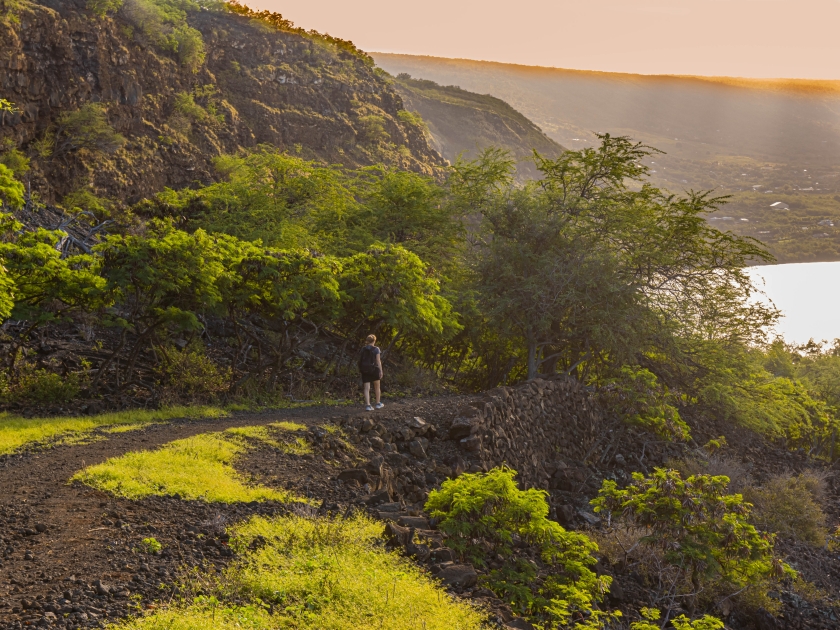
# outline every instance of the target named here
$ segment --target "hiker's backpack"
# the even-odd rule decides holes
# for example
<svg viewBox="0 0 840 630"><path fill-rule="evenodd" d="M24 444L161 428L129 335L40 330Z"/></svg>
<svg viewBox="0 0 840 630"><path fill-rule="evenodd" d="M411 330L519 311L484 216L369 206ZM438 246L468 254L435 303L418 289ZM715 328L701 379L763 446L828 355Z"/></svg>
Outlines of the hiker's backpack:
<svg viewBox="0 0 840 630"><path fill-rule="evenodd" d="M359 367L361 372L366 373L370 373L379 369L376 363L376 353L372 346L366 346L362 349L359 361Z"/></svg>

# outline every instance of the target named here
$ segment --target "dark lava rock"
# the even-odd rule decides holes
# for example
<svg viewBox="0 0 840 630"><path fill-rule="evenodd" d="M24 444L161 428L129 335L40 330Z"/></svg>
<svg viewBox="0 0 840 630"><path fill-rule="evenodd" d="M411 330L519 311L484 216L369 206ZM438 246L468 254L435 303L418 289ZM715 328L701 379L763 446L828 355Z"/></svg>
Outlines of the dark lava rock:
<svg viewBox="0 0 840 630"><path fill-rule="evenodd" d="M437 576L445 583L454 587L461 588L469 588L473 586L477 583L477 573L471 565L465 565L455 564L443 568Z"/></svg>
<svg viewBox="0 0 840 630"><path fill-rule="evenodd" d="M346 482L353 480L357 481L361 484L369 483L369 477L367 471L362 469L347 469L338 474L338 480Z"/></svg>

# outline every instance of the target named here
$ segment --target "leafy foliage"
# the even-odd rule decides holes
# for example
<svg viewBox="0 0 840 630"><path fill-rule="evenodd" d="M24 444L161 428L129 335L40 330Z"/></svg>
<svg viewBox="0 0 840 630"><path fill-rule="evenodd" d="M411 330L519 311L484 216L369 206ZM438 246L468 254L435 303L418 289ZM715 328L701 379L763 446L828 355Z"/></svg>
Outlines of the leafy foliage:
<svg viewBox="0 0 840 630"><path fill-rule="evenodd" d="M73 151L84 149L91 151L113 152L125 145L125 138L113 130L108 120L105 108L100 103L88 103L77 110L64 112L57 117L56 125L53 154L57 156Z"/></svg>
<svg viewBox="0 0 840 630"><path fill-rule="evenodd" d="M687 440L690 436L689 428L681 418L677 409L672 403L677 398L662 385L654 374L648 370L637 366L622 366L619 377L608 379L598 395L609 410L621 416L627 421L650 429L666 439Z"/></svg>
<svg viewBox="0 0 840 630"><path fill-rule="evenodd" d="M670 620L674 630L722 630L725 626L722 621L714 617L707 615L693 621L689 619L684 615L679 616ZM630 630L661 630L661 625L657 623L661 616L659 609L643 608L640 611L644 621L634 622L630 625Z"/></svg>
<svg viewBox="0 0 840 630"><path fill-rule="evenodd" d="M751 517L752 522L764 530L773 532L783 537L791 538L817 546L825 546L827 534L825 514L820 506L820 502L824 497L824 481L813 473L803 473L798 475L779 475L772 478L760 487L748 486L744 491L744 497L754 505Z"/></svg>
<svg viewBox="0 0 840 630"><path fill-rule="evenodd" d="M505 560L503 566L492 570L487 585L504 599L512 602L517 611L539 621L568 626L576 613L584 611L594 629L612 617L596 607L610 583L610 578L596 576L590 567L596 563L591 554L597 551L597 546L584 535L566 531L557 523L549 520L546 492L538 489L520 490L514 480L515 472L506 468L496 468L487 473L466 474L444 482L440 489L430 492L426 507L432 516L439 519L438 528L447 534L447 544L479 566L484 566L487 559L499 555ZM539 555L549 574L538 588L535 583L536 569L534 563L514 556L514 547L520 542L538 547Z"/></svg>
<svg viewBox="0 0 840 630"><path fill-rule="evenodd" d="M772 535L759 532L749 521L751 505L738 494L726 494L728 478L723 476L695 475L683 480L676 470L657 469L648 477L634 472L632 483L621 490L614 481L605 480L597 498L592 501L595 511L619 518L628 525L643 530L642 543L660 549L666 562L684 575L694 596L709 588L729 594L750 587L764 587L767 583L795 573L773 555L774 539Z"/></svg>
<svg viewBox="0 0 840 630"><path fill-rule="evenodd" d="M12 170L4 164L0 163L0 209L7 207L11 209L18 209L23 206L25 190L23 184L14 178L14 174Z"/></svg>

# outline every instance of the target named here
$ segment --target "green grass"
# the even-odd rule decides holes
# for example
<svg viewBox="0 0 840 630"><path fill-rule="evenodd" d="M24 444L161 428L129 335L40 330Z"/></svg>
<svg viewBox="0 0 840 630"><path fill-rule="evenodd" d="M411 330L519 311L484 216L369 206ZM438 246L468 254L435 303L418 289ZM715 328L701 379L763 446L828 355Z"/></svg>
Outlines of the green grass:
<svg viewBox="0 0 840 630"><path fill-rule="evenodd" d="M269 428L282 432L295 432L305 430L305 425L285 421L272 423L266 426L235 427L227 429L225 433L254 440L281 450L288 454L292 453L298 455L309 454L313 452L310 443L302 437L295 438L290 442L282 442L274 438Z"/></svg>
<svg viewBox="0 0 840 630"><path fill-rule="evenodd" d="M291 516L270 519L257 517L235 529L231 545L243 555L225 573L217 592L197 598L192 605L172 607L114 626L122 630L183 630L247 628L257 630L293 629L298 630L478 630L486 627L484 615L467 603L455 600L410 561L378 546L383 525L361 515L347 520L312 519ZM267 543L255 551L248 551L250 543L260 535Z"/></svg>
<svg viewBox="0 0 840 630"><path fill-rule="evenodd" d="M134 410L110 413L92 416L40 418L23 418L6 413L0 414L0 455L13 452L28 444L59 439L63 443L70 443L100 427L111 426L111 431L122 430L130 430L154 423L180 418L200 419L222 417L226 415L225 411L217 407L197 406L195 407L172 407L154 411Z"/></svg>
<svg viewBox="0 0 840 630"><path fill-rule="evenodd" d="M229 433L206 433L171 442L156 450L131 452L84 469L71 478L119 497L135 499L156 495L177 495L186 500L228 503L272 500L285 502L295 500L291 494L265 487L247 485L244 478L232 466L233 460L249 447L240 436Z"/></svg>

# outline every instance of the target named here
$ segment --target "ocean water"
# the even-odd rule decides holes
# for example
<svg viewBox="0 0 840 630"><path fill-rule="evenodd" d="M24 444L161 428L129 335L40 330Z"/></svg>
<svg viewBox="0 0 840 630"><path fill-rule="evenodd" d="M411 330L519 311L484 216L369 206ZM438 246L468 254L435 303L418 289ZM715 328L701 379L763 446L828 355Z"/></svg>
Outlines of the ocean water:
<svg viewBox="0 0 840 630"><path fill-rule="evenodd" d="M840 262L820 262L776 265L753 267L748 270L755 283L782 312L783 316L778 326L778 332L790 343L804 343L812 338L816 341L826 340L830 342L840 337Z"/></svg>

